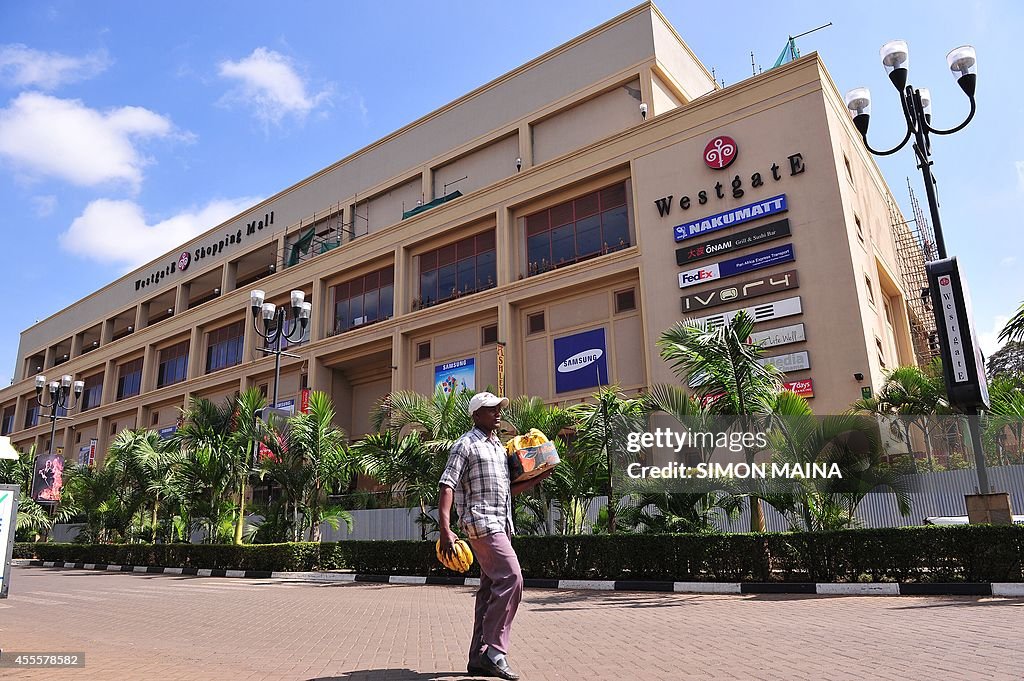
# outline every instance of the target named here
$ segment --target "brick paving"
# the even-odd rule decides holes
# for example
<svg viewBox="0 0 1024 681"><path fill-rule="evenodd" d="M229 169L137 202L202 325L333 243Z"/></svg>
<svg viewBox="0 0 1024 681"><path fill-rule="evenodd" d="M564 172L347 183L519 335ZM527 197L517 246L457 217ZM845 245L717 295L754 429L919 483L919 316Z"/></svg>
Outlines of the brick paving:
<svg viewBox="0 0 1024 681"><path fill-rule="evenodd" d="M7 651L86 652L86 668L73 670L0 670L2 679L100 679L115 680L234 679L390 681L442 681L473 678L465 674L465 657L471 625L473 588L465 587L295 583L266 580L207 578L16 567L12 575L10 599L0 602L0 648ZM510 661L526 681L597 679L634 680L722 679L820 681L859 680L1017 680L1024 677L1024 599L961 597L887 597L708 595L528 590L516 620Z"/></svg>

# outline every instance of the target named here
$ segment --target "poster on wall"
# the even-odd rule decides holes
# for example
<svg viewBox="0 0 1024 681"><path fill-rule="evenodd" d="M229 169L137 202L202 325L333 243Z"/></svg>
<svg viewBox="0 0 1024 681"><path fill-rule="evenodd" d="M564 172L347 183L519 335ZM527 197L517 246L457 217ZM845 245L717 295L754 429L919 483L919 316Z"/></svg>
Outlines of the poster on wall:
<svg viewBox="0 0 1024 681"><path fill-rule="evenodd" d="M497 381L498 396L505 396L505 349L504 344L500 343L496 347Z"/></svg>
<svg viewBox="0 0 1024 681"><path fill-rule="evenodd" d="M64 466L64 458L58 454L42 455L36 457L35 463L31 498L39 504L57 504L60 500L60 495L63 482Z"/></svg>
<svg viewBox="0 0 1024 681"><path fill-rule="evenodd" d="M554 339L555 382L556 393L560 393L598 387L609 383L607 361L607 353L604 327Z"/></svg>
<svg viewBox="0 0 1024 681"><path fill-rule="evenodd" d="M10 565L15 535L17 504L19 489L18 485L0 485L0 598L7 598L9 585Z"/></svg>
<svg viewBox="0 0 1024 681"><path fill-rule="evenodd" d="M435 382L435 389L442 388L445 394L449 396L452 392L475 391L475 358L467 358L449 362L435 366L434 378Z"/></svg>

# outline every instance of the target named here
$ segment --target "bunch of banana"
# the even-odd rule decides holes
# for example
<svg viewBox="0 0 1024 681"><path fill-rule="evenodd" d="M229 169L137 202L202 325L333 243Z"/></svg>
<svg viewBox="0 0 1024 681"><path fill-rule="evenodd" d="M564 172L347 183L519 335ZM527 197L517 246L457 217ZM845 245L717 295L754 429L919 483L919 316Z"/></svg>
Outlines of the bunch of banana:
<svg viewBox="0 0 1024 681"><path fill-rule="evenodd" d="M435 547L437 558L444 566L453 571L463 573L469 570L474 561L473 555L467 542L460 539L454 543L451 553L444 553L441 548L440 540L437 541Z"/></svg>
<svg viewBox="0 0 1024 681"><path fill-rule="evenodd" d="M506 446L509 453L513 453L517 451L541 445L549 441L547 437L542 432L535 428L524 434L517 436L509 440Z"/></svg>

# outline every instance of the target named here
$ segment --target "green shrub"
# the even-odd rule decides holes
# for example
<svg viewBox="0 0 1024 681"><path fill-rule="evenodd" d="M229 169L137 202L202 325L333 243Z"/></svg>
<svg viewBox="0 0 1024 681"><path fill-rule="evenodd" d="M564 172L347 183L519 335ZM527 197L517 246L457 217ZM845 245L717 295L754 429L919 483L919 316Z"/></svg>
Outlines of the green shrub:
<svg viewBox="0 0 1024 681"><path fill-rule="evenodd" d="M942 582L1024 582L1024 526L976 526L883 528L819 532L728 534L530 536L512 538L526 578L559 579L699 581ZM359 574L392 575L455 576L436 560L433 541L349 541L334 543L301 543L250 545L137 544L123 545L32 543L16 543L15 558L33 557L48 561L266 571L350 570ZM479 576L479 566L476 562L466 576Z"/></svg>

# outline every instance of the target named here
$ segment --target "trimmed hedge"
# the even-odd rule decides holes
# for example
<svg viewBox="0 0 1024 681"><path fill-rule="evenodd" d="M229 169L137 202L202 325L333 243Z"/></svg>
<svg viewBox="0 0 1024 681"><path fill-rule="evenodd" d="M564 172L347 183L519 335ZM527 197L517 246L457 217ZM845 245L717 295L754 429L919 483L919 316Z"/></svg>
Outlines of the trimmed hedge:
<svg viewBox="0 0 1024 681"><path fill-rule="evenodd" d="M626 535L592 535L512 538L526 578L689 581L948 582L1024 582L1024 526L961 526L866 529L813 533ZM49 561L275 571L349 570L361 574L394 575L453 575L436 561L433 541L351 541L334 543L300 543L261 545L148 545L16 544L15 557L34 557ZM479 576L479 566L475 564L467 576Z"/></svg>

